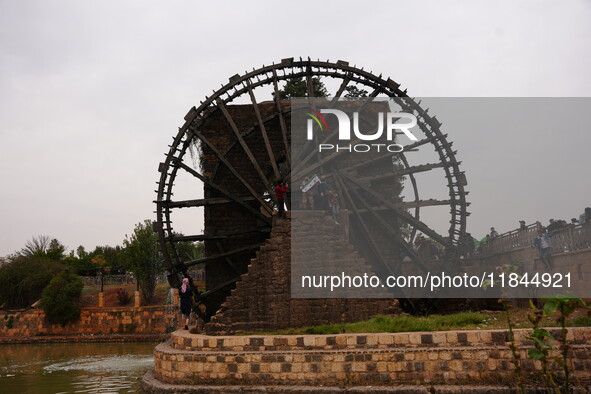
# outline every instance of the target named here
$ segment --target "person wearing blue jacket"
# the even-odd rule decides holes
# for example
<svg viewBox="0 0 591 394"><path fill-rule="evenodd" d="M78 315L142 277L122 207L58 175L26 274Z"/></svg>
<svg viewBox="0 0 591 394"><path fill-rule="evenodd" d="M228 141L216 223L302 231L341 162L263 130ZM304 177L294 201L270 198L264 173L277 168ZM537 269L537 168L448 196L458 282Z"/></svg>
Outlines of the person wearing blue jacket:
<svg viewBox="0 0 591 394"><path fill-rule="evenodd" d="M535 238L533 242L532 247L536 247L538 250L539 256L541 260L545 265L546 269L551 270L553 269L553 263L551 253L550 239L555 233L546 233L541 229L537 231L538 237Z"/></svg>

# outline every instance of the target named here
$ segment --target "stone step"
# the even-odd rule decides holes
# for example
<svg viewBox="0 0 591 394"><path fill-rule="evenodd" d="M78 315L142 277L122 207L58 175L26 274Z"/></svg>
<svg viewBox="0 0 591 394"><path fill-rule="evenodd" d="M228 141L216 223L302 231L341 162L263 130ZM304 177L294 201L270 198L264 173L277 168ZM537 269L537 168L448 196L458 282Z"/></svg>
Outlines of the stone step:
<svg viewBox="0 0 591 394"><path fill-rule="evenodd" d="M365 260L360 257L345 237L343 227L334 224L331 217L320 211L290 213L287 219L274 218L271 235L250 261L247 273L242 275L240 280L225 301L224 305L205 327L206 333L230 333L238 331L254 331L261 329L260 320L266 321L265 329L270 328L277 329L322 324L338 321L355 321L367 319L379 313L395 313L390 306L392 300L383 299L391 295L369 289L365 298L382 298L377 301L353 299L343 299L328 308L329 300L318 300L317 295L311 292L307 298L290 299L290 293L292 272L297 275L301 271L305 271L307 275L326 275L326 262L330 260L329 270L346 269L348 275L359 275L372 272ZM307 226L305 232L298 232L298 250L291 251L291 230L303 224ZM342 298L348 298L348 292L335 293ZM318 307L317 302L323 303L325 307ZM300 305L307 305L301 310ZM310 259L310 254L316 257Z"/></svg>
<svg viewBox="0 0 591 394"><path fill-rule="evenodd" d="M373 348L378 349L398 348L402 347L407 348L470 347L468 348L499 346L506 346L510 344L508 330L473 330L397 333L382 333L318 335L255 335L233 336L213 336L194 334L181 330L171 334L171 347L178 349L206 351L268 351L286 348L293 350L348 350ZM591 327L569 327L567 334L567 339L572 345L583 344L591 346ZM531 329L514 329L515 345L522 346L534 344L526 337L531 333ZM556 340L560 337L562 331L559 327L547 328Z"/></svg>
<svg viewBox="0 0 591 394"><path fill-rule="evenodd" d="M433 393L444 394L477 394L481 393L496 394L512 394L516 392L514 388L496 384L482 385L464 385L460 386L440 385L401 384L384 386L380 385L343 386L293 385L239 385L195 385L169 384L158 381L154 376L153 371L149 371L142 379L142 388L147 394L182 393L190 394L217 393L229 393L252 394L264 393L273 394L326 394L341 393L380 394L429 394ZM525 393L539 393L538 388L527 387ZM572 391L576 393L585 393L591 391L591 387L584 391Z"/></svg>

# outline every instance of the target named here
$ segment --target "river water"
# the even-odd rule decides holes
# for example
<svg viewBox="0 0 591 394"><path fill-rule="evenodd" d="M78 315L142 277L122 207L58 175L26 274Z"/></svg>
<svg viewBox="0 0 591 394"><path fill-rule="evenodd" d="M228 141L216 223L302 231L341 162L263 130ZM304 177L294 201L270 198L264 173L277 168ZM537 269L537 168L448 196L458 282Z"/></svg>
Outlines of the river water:
<svg viewBox="0 0 591 394"><path fill-rule="evenodd" d="M153 353L156 343L59 343L55 344L34 344L0 345L0 393L33 393L37 394L74 393L140 393L141 377L153 366Z"/></svg>

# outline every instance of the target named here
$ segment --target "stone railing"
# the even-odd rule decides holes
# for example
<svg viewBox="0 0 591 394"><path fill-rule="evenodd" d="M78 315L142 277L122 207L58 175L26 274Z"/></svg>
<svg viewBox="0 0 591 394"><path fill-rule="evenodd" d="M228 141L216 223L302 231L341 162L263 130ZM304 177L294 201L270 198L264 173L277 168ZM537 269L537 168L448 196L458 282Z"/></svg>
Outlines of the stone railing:
<svg viewBox="0 0 591 394"><path fill-rule="evenodd" d="M133 284L138 283L132 273L128 273L123 275L104 275L104 285L116 285ZM99 273L98 275L94 276L82 276L85 286L101 286L101 277ZM189 273L194 281L205 281L205 272L202 268L197 270L190 270ZM167 283L167 277L166 273L162 273L157 276L156 283Z"/></svg>
<svg viewBox="0 0 591 394"><path fill-rule="evenodd" d="M135 278L129 274L123 275L104 275L104 285L114 285L135 284L136 282ZM95 276L82 276L85 286L101 286L101 278L100 274Z"/></svg>
<svg viewBox="0 0 591 394"><path fill-rule="evenodd" d="M536 224L531 224L525 228L510 231L502 234L498 237L490 240L479 248L480 256L488 256L524 248L528 248L532 246L534 240L537 236L537 228ZM561 229L552 232L551 245L553 249L553 253L558 253L590 248L591 246L591 225L584 226L571 224Z"/></svg>
<svg viewBox="0 0 591 394"><path fill-rule="evenodd" d="M591 247L591 225L583 226L579 225L577 226L570 226L563 230L555 232L551 240L551 245L553 249L553 253L565 252L589 248Z"/></svg>

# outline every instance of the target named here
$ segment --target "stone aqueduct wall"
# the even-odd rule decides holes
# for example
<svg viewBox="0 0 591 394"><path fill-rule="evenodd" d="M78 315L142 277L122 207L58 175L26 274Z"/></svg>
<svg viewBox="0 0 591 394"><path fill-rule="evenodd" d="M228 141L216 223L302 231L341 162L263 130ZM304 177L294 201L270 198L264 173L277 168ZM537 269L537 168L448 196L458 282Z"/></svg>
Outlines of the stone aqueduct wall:
<svg viewBox="0 0 591 394"><path fill-rule="evenodd" d="M290 211L287 219L274 218L271 236L251 260L247 273L243 274L235 289L222 305L219 311L205 327L207 333L217 335L248 331L273 330L295 327L365 320L379 314L395 314L400 312L397 299L366 298L362 299L342 298L323 299L319 298L291 298L290 292L291 280L291 264L298 264L298 260L292 262L291 247ZM342 264L346 265L356 265L358 270L363 268L363 259L359 257L346 240L342 228L334 224L330 218L317 211L309 211L307 216L312 222L308 236L317 249L327 248L341 251L349 261ZM306 214L298 211L300 217Z"/></svg>
<svg viewBox="0 0 591 394"><path fill-rule="evenodd" d="M361 384L377 385L410 383L429 384L444 383L448 384L477 383L509 384L515 381L514 364L508 340L508 332L504 330L397 333L277 336L227 336L213 337L178 331L173 333L171 342L158 345L155 352L155 378L164 383L181 384L299 385L330 386ZM591 328L568 328L567 338L571 346L571 381L579 385L591 383ZM540 378L541 363L527 358L527 350L532 348L532 342L527 340L528 329L517 329L515 334L525 378L530 381ZM552 361L549 368L559 376L562 369ZM560 329L549 329L555 338L560 337ZM558 355L558 349L550 352L550 359Z"/></svg>
<svg viewBox="0 0 591 394"><path fill-rule="evenodd" d="M224 251L234 250L264 242L269 233L251 231L259 225L264 225L260 219L235 201L222 204L209 204L204 207L204 231L207 236L223 235L222 237L205 241L205 252L208 257ZM262 197L266 189L256 169L238 142L233 130L221 111L215 111L200 128L203 135L219 152L225 153L225 158L240 174L251 187ZM220 160L213 150L205 144L200 143L200 163L203 175L212 179L215 184L243 199L256 211L260 211L260 205L242 183L238 181L232 173ZM273 173L262 135L259 131L246 134L257 122L256 114L250 105L231 105L226 108L242 134L246 143L268 179L272 181ZM256 251L252 249L206 265L206 288L210 290L246 272L250 260ZM270 143L276 155L276 161L284 160L287 154L280 129L279 120L276 118L266 124ZM208 298L208 312L213 315L230 292L218 292ZM263 120L275 114L275 105L271 103L259 103L259 109ZM223 193L204 183L204 198L226 198Z"/></svg>
<svg viewBox="0 0 591 394"><path fill-rule="evenodd" d="M175 328L175 315L169 307L159 306L147 306L135 308L124 307L106 308L86 308L82 310L80 321L70 323L63 327L58 324L51 324L46 319L42 309L33 309L14 311L0 311L0 338L34 337L46 335L133 334L163 334Z"/></svg>
<svg viewBox="0 0 591 394"><path fill-rule="evenodd" d="M566 252L556 253L552 255L554 266L559 269L556 271L562 271L561 267L567 267L574 270L573 280L579 281L583 281L585 285L591 280L591 248L588 248ZM519 248L509 251L504 252L481 258L476 258L473 260L480 263L489 264L493 261L495 265L512 264L516 262L521 262L525 265L523 267L526 272L533 272L544 267L543 263L539 258L537 250L533 248L528 247L526 248Z"/></svg>
<svg viewBox="0 0 591 394"><path fill-rule="evenodd" d="M589 283L591 282L591 248L552 254L554 268L553 272L571 273L571 288L557 288L555 293L571 293L580 296L585 299L590 299ZM481 273L486 270L490 271L491 266L513 265L517 262L522 264L522 272L532 273L539 272L543 273L547 272L544 268L544 264L540 259L536 249L528 247L504 252L478 259L472 259L469 265L464 266L464 270L469 273ZM502 296L500 292L496 295Z"/></svg>

